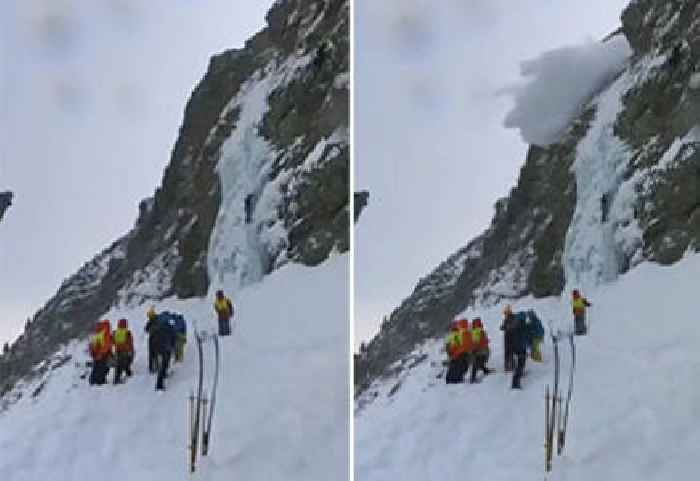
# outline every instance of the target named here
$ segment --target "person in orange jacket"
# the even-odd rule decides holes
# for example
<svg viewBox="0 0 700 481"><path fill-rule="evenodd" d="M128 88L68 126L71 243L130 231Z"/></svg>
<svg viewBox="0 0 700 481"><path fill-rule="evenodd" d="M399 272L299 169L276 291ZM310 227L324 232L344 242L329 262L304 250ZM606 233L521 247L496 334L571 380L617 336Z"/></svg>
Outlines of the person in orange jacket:
<svg viewBox="0 0 700 481"><path fill-rule="evenodd" d="M586 308L592 306L592 305L586 298L582 297L578 289L574 289L572 292L572 308L574 319L574 333L577 335L585 335L587 332L587 327L585 322Z"/></svg>
<svg viewBox="0 0 700 481"><path fill-rule="evenodd" d="M118 322L118 328L113 332L112 336L116 360L114 379L114 385L121 382L122 373L126 373L126 377L132 377L132 372L131 367L134 357L134 352L133 337L131 332L128 327L128 323L126 319L120 319Z"/></svg>
<svg viewBox="0 0 700 481"><path fill-rule="evenodd" d="M446 343L446 348L449 358L449 363L446 375L446 383L460 383L464 381L464 375L468 370L470 365L472 349L472 343L468 320L461 319L453 322L450 328Z"/></svg>
<svg viewBox="0 0 700 481"><path fill-rule="evenodd" d="M89 349L92 360L92 370L89 379L91 385L95 384L100 385L104 384L108 373L112 355L112 344L111 329L109 320L102 320L97 323L96 327L95 334L91 336L89 344Z"/></svg>
<svg viewBox="0 0 700 481"><path fill-rule="evenodd" d="M486 376L491 373L491 369L486 366L490 355L489 342L488 336L483 326L481 319L478 317L473 320L470 332L472 345L472 368L470 382L475 383L477 379L477 371L482 370Z"/></svg>

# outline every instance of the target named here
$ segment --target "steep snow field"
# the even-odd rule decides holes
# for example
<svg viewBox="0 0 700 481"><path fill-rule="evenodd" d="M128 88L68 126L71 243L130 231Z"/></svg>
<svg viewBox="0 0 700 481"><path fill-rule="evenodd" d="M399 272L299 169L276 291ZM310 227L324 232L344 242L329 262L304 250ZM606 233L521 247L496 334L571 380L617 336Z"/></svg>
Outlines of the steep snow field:
<svg viewBox="0 0 700 481"><path fill-rule="evenodd" d="M313 269L290 264L241 292L231 292L237 313L232 337L221 338L222 354L221 375L209 457L201 460L196 476L200 480L307 480L346 479L348 467L348 313L347 281L348 257L342 254ZM192 328L195 323L203 330L214 331L215 323L211 298L182 301L167 300L157 304L156 309L182 312L189 321L188 341L184 363L175 365L172 378L166 380L167 392L155 392L155 378L147 373L147 340L143 331L146 306L109 312L106 316L114 322L121 317L129 318L137 352L133 376L126 384L91 387L78 376L85 370L74 365L87 359L86 342L69 346L64 350L74 356L70 363L49 373L43 392L35 399L30 396L38 382L20 387L26 395L0 416L0 479L18 481L87 479L120 480L187 479L188 396L195 387L197 369L196 350ZM213 345L205 345L208 375L212 375Z"/></svg>
<svg viewBox="0 0 700 481"><path fill-rule="evenodd" d="M614 282L583 293L595 304L590 310L590 335L576 338L577 367L565 453L560 457L554 456L553 471L546 479L574 481L596 479L635 480L689 479L698 467L697 454L700 437L695 421L700 417L700 353L697 347L700 341L695 295L700 274L700 255L690 255L672 267L642 264ZM549 339L544 349L544 364L528 362L521 392L509 390L510 376L503 373L502 337L499 330L502 304L481 311L469 310L464 314L471 318L481 314L492 341L491 366L500 370L476 385L445 385L444 380L442 341L429 341L415 353L417 358L426 353L427 359L390 380L375 383L356 404L356 477L363 481L398 479L405 481L476 479L503 480L542 478L544 471L544 388L553 378L553 355ZM572 329L568 298L524 299L513 304L518 309L534 308L545 321L553 321L562 329ZM569 348L562 346L563 383L567 383ZM393 395L389 395L399 381L401 385ZM379 392L372 401L372 392Z"/></svg>

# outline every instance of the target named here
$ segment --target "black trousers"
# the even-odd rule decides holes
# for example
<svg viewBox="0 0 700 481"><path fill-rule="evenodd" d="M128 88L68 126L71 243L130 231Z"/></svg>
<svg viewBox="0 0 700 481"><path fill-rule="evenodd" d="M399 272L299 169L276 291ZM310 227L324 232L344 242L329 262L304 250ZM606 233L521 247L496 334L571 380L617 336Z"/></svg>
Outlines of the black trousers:
<svg viewBox="0 0 700 481"><path fill-rule="evenodd" d="M164 390L164 380L167 376L171 355L171 351L167 351L158 353L158 373L156 385L155 390Z"/></svg>
<svg viewBox="0 0 700 481"><path fill-rule="evenodd" d="M103 385L106 381L106 379L109 369L108 359L102 359L93 361L91 373L89 379L89 384L94 385Z"/></svg>
<svg viewBox="0 0 700 481"><path fill-rule="evenodd" d="M518 352L515 354L517 357L517 363L514 372L512 382L512 388L521 388L521 380L526 362L527 354L526 352Z"/></svg>
<svg viewBox="0 0 700 481"><path fill-rule="evenodd" d="M231 335L231 331L230 318L219 318L218 321L219 332L219 336L226 336Z"/></svg>
<svg viewBox="0 0 700 481"><path fill-rule="evenodd" d="M114 384L118 384L121 380L121 376L125 373L129 378L132 374L131 367L133 360L133 354L126 352L119 352L116 356L116 362L114 378Z"/></svg>
<svg viewBox="0 0 700 481"><path fill-rule="evenodd" d="M490 373L486 366L489 357L489 353L487 352L485 353L475 353L473 356L472 368L470 382L476 382L477 371L482 370L486 374Z"/></svg>
<svg viewBox="0 0 700 481"><path fill-rule="evenodd" d="M513 370L515 363L515 354L513 346L513 336L511 332L506 332L504 335L504 370L508 372Z"/></svg>
<svg viewBox="0 0 700 481"><path fill-rule="evenodd" d="M470 355L466 353L455 359L450 360L446 377L446 383L460 383L464 382L464 374L468 371L470 364Z"/></svg>
<svg viewBox="0 0 700 481"><path fill-rule="evenodd" d="M584 335L587 333L587 329L585 323L585 316L583 315L577 315L574 317L575 333L577 335Z"/></svg>
<svg viewBox="0 0 700 481"><path fill-rule="evenodd" d="M155 346L154 340L154 336L149 336L148 343L148 348L149 370L150 373L155 373L158 371L158 367L157 350Z"/></svg>

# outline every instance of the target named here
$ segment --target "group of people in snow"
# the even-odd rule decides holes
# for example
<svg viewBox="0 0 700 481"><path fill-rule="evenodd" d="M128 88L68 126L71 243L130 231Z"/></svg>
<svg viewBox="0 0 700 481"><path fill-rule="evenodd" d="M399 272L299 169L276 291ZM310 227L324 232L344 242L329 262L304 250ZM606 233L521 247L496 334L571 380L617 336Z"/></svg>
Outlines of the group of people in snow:
<svg viewBox="0 0 700 481"><path fill-rule="evenodd" d="M135 354L133 336L126 319L120 319L116 330L112 331L109 319L97 322L95 332L89 339L89 350L92 361L92 368L89 378L90 385L104 385L110 369L114 367L114 384L119 384L124 374L129 378L132 374L132 366ZM152 307L147 310L147 321L144 329L148 336L148 364L149 372L157 375L155 390L165 390L164 381L167 376L171 359L174 355L175 362L183 362L187 336L187 322L181 314L165 311L159 313ZM232 301L219 289L214 302L214 309L218 318L218 332L221 337L232 334L230 322L234 314Z"/></svg>
<svg viewBox="0 0 700 481"><path fill-rule="evenodd" d="M88 383L100 385L104 384L108 373L112 365L115 367L114 384L119 384L123 373L128 377L132 375L131 367L134 355L133 337L126 319L120 319L116 330L112 331L109 320L102 320L97 323L95 332L91 337L89 343L89 351L92 358L92 368Z"/></svg>
<svg viewBox="0 0 700 481"><path fill-rule="evenodd" d="M479 370L486 376L493 371L486 366L490 356L489 339L481 320L478 316L471 323L466 319L457 319L452 322L447 336L445 348L449 358L446 376L446 383L463 383L465 375L472 366L470 382L475 384ZM545 332L542 323L534 311L514 312L509 304L503 311L504 316L500 328L504 335L504 368L506 372L513 372L511 389L521 389L521 381L529 352L533 361L542 362L543 358L541 349ZM584 336L587 332L585 319L586 309L592 305L586 298L582 297L578 289L572 291L572 307L574 318L574 334Z"/></svg>

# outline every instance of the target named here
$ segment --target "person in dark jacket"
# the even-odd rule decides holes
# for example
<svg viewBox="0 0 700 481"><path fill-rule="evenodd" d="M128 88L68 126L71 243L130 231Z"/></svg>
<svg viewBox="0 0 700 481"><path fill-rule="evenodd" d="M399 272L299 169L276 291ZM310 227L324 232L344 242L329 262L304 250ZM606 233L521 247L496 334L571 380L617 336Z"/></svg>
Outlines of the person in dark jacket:
<svg viewBox="0 0 700 481"><path fill-rule="evenodd" d="M504 316L500 329L504 334L504 370L507 372L511 372L515 364L514 361L514 354L513 345L512 330L506 330L506 321L513 313L512 309L510 305L506 305L503 312Z"/></svg>
<svg viewBox="0 0 700 481"><path fill-rule="evenodd" d="M153 332L155 332L157 322L157 314L154 307L151 307L147 312L147 322L145 326L145 330L148 334L148 357L149 373L156 373L158 370L156 351L154 345L154 341Z"/></svg>
<svg viewBox="0 0 700 481"><path fill-rule="evenodd" d="M509 337L512 356L516 357L516 363L512 380L512 389L521 389L521 380L526 362L528 341L527 326L527 315L523 312L514 313L509 305L506 309L506 316L502 325L505 335Z"/></svg>
<svg viewBox="0 0 700 481"><path fill-rule="evenodd" d="M152 340L154 353L157 360L158 372L155 390L164 390L164 380L167 376L167 372L169 367L171 357L175 349L177 336L175 325L175 317L167 311L157 315L149 332Z"/></svg>

